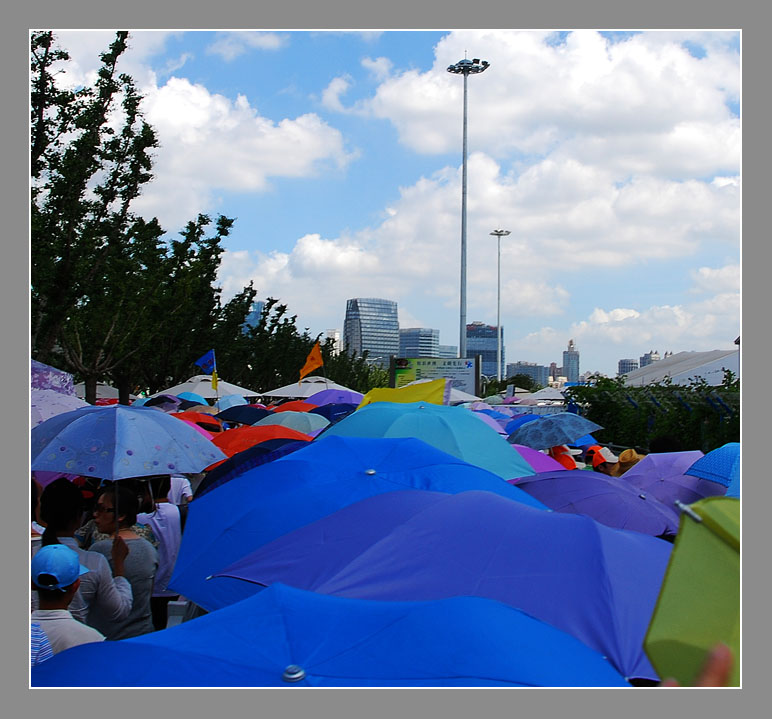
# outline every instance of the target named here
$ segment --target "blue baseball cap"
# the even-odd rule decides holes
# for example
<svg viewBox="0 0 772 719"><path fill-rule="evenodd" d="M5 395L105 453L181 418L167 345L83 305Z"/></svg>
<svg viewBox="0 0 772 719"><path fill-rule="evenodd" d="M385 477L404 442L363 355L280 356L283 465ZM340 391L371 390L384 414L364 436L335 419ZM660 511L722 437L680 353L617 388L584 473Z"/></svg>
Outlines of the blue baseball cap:
<svg viewBox="0 0 772 719"><path fill-rule="evenodd" d="M54 544L41 547L33 558L31 564L31 572L32 580L37 587L44 590L50 590L57 589L63 591L77 580L80 575L87 573L89 569L80 564L78 554L68 547L62 544Z"/></svg>

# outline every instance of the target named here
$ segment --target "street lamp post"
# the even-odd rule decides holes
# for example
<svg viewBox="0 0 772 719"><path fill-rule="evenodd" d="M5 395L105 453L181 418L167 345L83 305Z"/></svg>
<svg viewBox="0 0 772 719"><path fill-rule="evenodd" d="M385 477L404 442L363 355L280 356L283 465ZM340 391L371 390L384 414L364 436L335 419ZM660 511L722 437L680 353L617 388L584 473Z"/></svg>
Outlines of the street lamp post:
<svg viewBox="0 0 772 719"><path fill-rule="evenodd" d="M465 358L466 354L466 206L467 184L467 79L469 74L477 74L486 70L489 66L488 61L481 61L477 58L470 60L465 58L454 65L450 65L446 70L452 74L463 74L463 151L462 174L462 215L461 238L460 322L459 358Z"/></svg>
<svg viewBox="0 0 772 719"><path fill-rule="evenodd" d="M497 264L498 268L497 275L497 380L501 383L502 377L501 367L502 357L502 338L500 314L501 284L501 264L500 241L502 236L508 236L511 232L507 230L498 229L488 233L492 236L497 236Z"/></svg>

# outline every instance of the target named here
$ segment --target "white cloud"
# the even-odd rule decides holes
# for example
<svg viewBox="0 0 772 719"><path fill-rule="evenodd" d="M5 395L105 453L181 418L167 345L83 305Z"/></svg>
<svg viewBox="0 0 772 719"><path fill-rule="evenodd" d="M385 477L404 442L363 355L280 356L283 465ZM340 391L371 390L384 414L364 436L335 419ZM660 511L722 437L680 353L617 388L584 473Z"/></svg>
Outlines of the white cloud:
<svg viewBox="0 0 772 719"><path fill-rule="evenodd" d="M385 80L390 74L394 65L391 60L385 57L371 58L367 57L362 59L361 65L370 72L373 77L379 81Z"/></svg>
<svg viewBox="0 0 772 719"><path fill-rule="evenodd" d="M691 273L695 285L694 290L701 293L710 292L714 293L735 292L739 292L741 285L741 268L739 264L733 264L718 268L701 267Z"/></svg>
<svg viewBox="0 0 772 719"><path fill-rule="evenodd" d="M254 49L274 51L287 45L289 41L289 35L270 32L254 31L218 32L216 40L207 47L207 53L218 55L225 61L229 62Z"/></svg>
<svg viewBox="0 0 772 719"><path fill-rule="evenodd" d="M346 108L342 104L340 97L347 92L352 83L350 76L334 77L322 93L322 105L326 108L338 112L346 112Z"/></svg>

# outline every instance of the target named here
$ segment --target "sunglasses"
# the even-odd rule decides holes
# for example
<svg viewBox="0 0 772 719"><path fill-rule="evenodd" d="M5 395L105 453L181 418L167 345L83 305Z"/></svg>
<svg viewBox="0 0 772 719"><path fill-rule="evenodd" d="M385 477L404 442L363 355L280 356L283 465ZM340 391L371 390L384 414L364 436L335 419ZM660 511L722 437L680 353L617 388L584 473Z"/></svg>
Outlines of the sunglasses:
<svg viewBox="0 0 772 719"><path fill-rule="evenodd" d="M108 508L103 505L97 504L94 509L95 514L96 513L115 513L116 510L113 508Z"/></svg>

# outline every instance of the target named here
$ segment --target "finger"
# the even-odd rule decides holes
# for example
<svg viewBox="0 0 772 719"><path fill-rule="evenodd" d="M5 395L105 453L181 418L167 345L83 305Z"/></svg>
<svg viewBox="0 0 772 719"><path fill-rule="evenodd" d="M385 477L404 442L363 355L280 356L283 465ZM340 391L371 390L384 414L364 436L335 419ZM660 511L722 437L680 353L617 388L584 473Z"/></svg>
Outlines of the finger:
<svg viewBox="0 0 772 719"><path fill-rule="evenodd" d="M660 683L659 687L679 687L680 685L678 681L673 678L668 678Z"/></svg>
<svg viewBox="0 0 772 719"><path fill-rule="evenodd" d="M720 643L712 649L696 681L695 686L705 687L714 686L727 686L730 679L733 661L732 653L727 645Z"/></svg>

